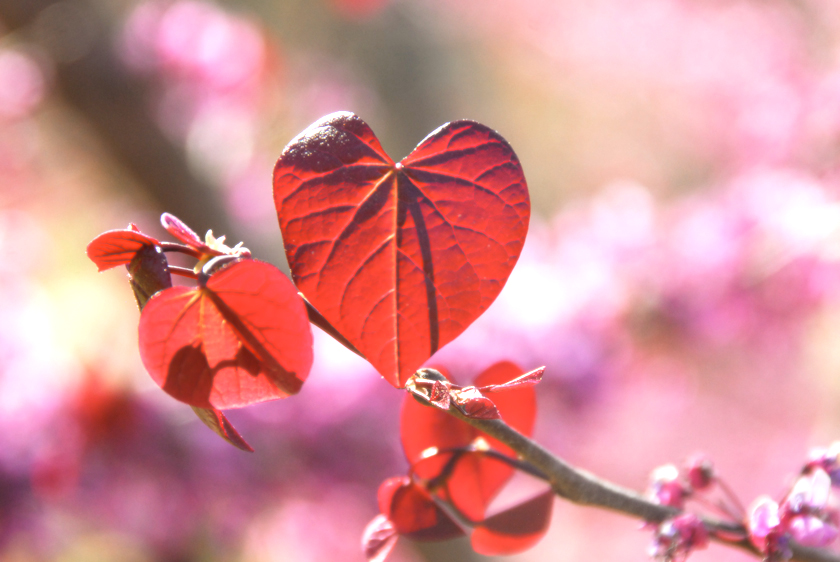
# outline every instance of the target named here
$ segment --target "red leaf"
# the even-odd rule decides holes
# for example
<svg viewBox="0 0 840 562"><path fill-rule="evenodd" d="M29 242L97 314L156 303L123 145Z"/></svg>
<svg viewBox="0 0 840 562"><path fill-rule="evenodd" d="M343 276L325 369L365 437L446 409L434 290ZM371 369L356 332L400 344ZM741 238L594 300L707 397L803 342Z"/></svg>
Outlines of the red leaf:
<svg viewBox="0 0 840 562"><path fill-rule="evenodd" d="M353 344L391 384L401 388L412 373L437 350L457 336L491 304L501 290L519 256L528 227L530 204L524 176L515 153L501 135L471 120L448 123L430 134L398 165L384 151L368 125L349 112L330 114L307 128L285 148L274 170L274 196L287 256L296 286L333 326Z"/></svg>
<svg viewBox="0 0 840 562"><path fill-rule="evenodd" d="M476 527L471 537L472 547L477 553L490 556L517 554L534 546L546 533L550 523L554 494L549 490L533 498L488 518Z"/></svg>
<svg viewBox="0 0 840 562"><path fill-rule="evenodd" d="M241 260L211 275L204 288L173 287L157 293L142 310L139 328L141 358L155 382L172 396L195 407L225 409L288 396L298 392L312 364L312 338L305 308L289 280L272 265L253 260Z"/></svg>
<svg viewBox="0 0 840 562"><path fill-rule="evenodd" d="M536 416L536 393L533 385L525 385L507 389L503 392L498 392L493 394L492 400L501 414L503 420L510 426L527 436L532 435ZM475 381L475 386L482 388L493 385L503 386L512 379L517 380L517 375L521 374L522 369L510 361L503 361L494 364L479 375ZM510 454L514 452L497 440L487 437L488 441L494 449Z"/></svg>
<svg viewBox="0 0 840 562"><path fill-rule="evenodd" d="M440 381L433 381L429 394L428 400L433 405L443 410L448 410L450 406L450 389L448 385Z"/></svg>
<svg viewBox="0 0 840 562"><path fill-rule="evenodd" d="M182 221L173 215L164 212L161 216L161 224L167 231L181 242L198 253L201 259L206 259L213 256L229 255L233 255L245 258L249 258L251 254L247 248L243 248L241 243L231 248L223 244L225 237L221 236L209 245L204 241L189 227ZM212 231L208 231L208 236L212 239Z"/></svg>
<svg viewBox="0 0 840 562"><path fill-rule="evenodd" d="M406 389L411 392L415 399L446 411L450 408L451 395L450 397L451 385L446 381L432 380L413 377L410 382L406 384Z"/></svg>
<svg viewBox="0 0 840 562"><path fill-rule="evenodd" d="M221 411L213 408L199 408L192 406L193 410L201 421L229 443L241 450L248 452L254 452L254 450L244 439L233 426Z"/></svg>
<svg viewBox="0 0 840 562"><path fill-rule="evenodd" d="M391 521L385 515L379 514L367 525L363 533L362 542L362 546L364 554L368 562L383 562L396 544L399 536Z"/></svg>
<svg viewBox="0 0 840 562"><path fill-rule="evenodd" d="M87 247L86 252L88 256L97 266L100 272L104 271L117 266L129 264L139 250L146 246L155 246L160 243L155 239L131 228L106 231L92 240Z"/></svg>
<svg viewBox="0 0 840 562"><path fill-rule="evenodd" d="M389 478L381 484L378 493L378 498L380 510L392 523L395 530L401 534L415 540L444 540L464 535L460 526L436 504L427 491L415 483L408 476Z"/></svg>
<svg viewBox="0 0 840 562"><path fill-rule="evenodd" d="M163 227L174 237L186 245L196 249L206 249L207 247L204 242L193 230L182 221L173 215L167 213L163 213L160 220Z"/></svg>
<svg viewBox="0 0 840 562"><path fill-rule="evenodd" d="M452 455L442 454L425 459L422 463L415 464L429 448L444 450L468 447L472 445L487 446L510 456L516 456L510 448L445 412L425 406L406 396L401 415L401 439L406 456L418 476L428 479L438 476ZM513 470L509 465L481 454L467 454L458 460L454 470L448 480L446 488L450 500L465 516L474 521L482 520L488 505L512 474ZM523 386L495 394L493 400L504 421L525 435L531 435L536 413L536 399L533 386ZM514 378L522 372L514 363L500 362L487 369L476 380L477 385L501 384Z"/></svg>
<svg viewBox="0 0 840 562"><path fill-rule="evenodd" d="M545 371L546 367L542 366L505 383L489 385L480 387L479 390L483 393L494 393L507 391L519 387L529 385L534 385L540 382Z"/></svg>
<svg viewBox="0 0 840 562"><path fill-rule="evenodd" d="M455 402L461 411L466 417L476 419L498 419L501 417L499 412L493 401L484 396L479 389L473 386L469 386L459 390L453 390L451 394Z"/></svg>

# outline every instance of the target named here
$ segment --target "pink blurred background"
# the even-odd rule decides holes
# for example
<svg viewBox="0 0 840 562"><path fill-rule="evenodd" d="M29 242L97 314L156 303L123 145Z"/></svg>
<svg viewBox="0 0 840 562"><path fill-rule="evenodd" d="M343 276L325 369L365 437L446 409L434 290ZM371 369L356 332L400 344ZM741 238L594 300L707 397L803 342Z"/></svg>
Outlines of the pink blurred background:
<svg viewBox="0 0 840 562"><path fill-rule="evenodd" d="M286 267L271 192L271 167L285 144L311 122L332 110L353 110L372 126L393 158L401 158L430 131L447 121L469 117L497 129L518 152L531 188L534 217L524 252L503 293L485 316L433 359L465 383L497 359L511 359L526 369L548 365L539 393L537 438L568 461L625 486L643 490L651 469L704 450L745 504L764 492L778 498L812 447L840 439L840 133L840 10L829 0L293 0L281 1L0 0L0 428L0 559L14 561L361 561L361 530L375 514L378 482L406 471L396 429L401 395L363 362L318 332L314 370L299 397L233 412L229 416L257 451L249 456L227 445L154 385L140 364L136 339L138 313L122 271L98 275L83 249L97 233L134 222L151 235L164 236L156 217L171 211L196 229L243 241L260 258ZM539 546L511 560L645 560L650 537L636 520L558 501L550 532ZM394 562L477 560L465 540L425 546L402 541L393 555ZM750 556L714 544L693 560L747 560Z"/></svg>

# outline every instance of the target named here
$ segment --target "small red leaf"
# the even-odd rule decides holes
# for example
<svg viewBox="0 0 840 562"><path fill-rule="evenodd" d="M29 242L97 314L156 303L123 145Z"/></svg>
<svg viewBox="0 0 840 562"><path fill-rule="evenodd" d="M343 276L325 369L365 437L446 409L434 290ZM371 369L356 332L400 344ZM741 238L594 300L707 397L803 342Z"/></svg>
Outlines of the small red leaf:
<svg viewBox="0 0 840 562"><path fill-rule="evenodd" d="M536 393L533 385L525 385L507 389L503 392L495 393L492 398L504 421L510 426L527 436L532 435L536 416ZM494 364L479 375L475 381L475 386L482 388L488 386L502 386L509 381L517 379L522 370L514 363L507 361L503 361ZM513 451L498 441L488 437L488 440L493 448L512 455Z"/></svg>
<svg viewBox="0 0 840 562"><path fill-rule="evenodd" d="M378 498L380 509L392 523L396 531L403 535L415 540L444 540L464 535L463 529L435 503L427 491L415 483L407 476L390 478L382 483L378 492Z"/></svg>
<svg viewBox="0 0 840 562"><path fill-rule="evenodd" d="M254 452L254 450L244 439L233 426L221 411L213 408L199 408L192 406L193 410L201 421L229 443L241 450L248 452Z"/></svg>
<svg viewBox="0 0 840 562"><path fill-rule="evenodd" d="M384 515L379 514L367 525L363 533L362 540L362 546L364 554L368 562L384 562L388 555L392 550L398 540L399 536L391 521Z"/></svg>
<svg viewBox="0 0 840 562"><path fill-rule="evenodd" d="M448 410L451 402L450 391L451 386L449 382L435 380L423 379L419 379L415 377L407 384L406 388L416 399L420 401L444 410Z"/></svg>
<svg viewBox="0 0 840 562"><path fill-rule="evenodd" d="M129 264L139 250L146 246L155 246L160 243L155 239L133 229L131 224L129 229L112 230L104 232L92 240L87 247L86 252L88 256L97 266L100 272L104 271L117 266Z"/></svg>
<svg viewBox="0 0 840 562"><path fill-rule="evenodd" d="M288 396L297 392L308 374L312 361L312 337L305 308L295 289L286 277L271 265L253 260L241 260L211 275L205 286L194 289L175 287L164 290L152 297L142 311L139 328L141 357L152 378L170 395L195 407L225 409Z"/></svg>
<svg viewBox="0 0 840 562"><path fill-rule="evenodd" d="M535 545L547 532L551 517L554 495L552 491L548 491L533 498L488 518L476 527L471 537L471 543L473 548L477 553L489 556L506 555L518 553L528 549Z"/></svg>
<svg viewBox="0 0 840 562"><path fill-rule="evenodd" d="M311 125L284 149L274 170L274 197L287 256L296 285L328 321L360 351L389 382L399 388L438 349L456 337L490 305L501 290L519 256L526 235L530 213L529 196L520 163L510 146L497 132L472 121L449 122L429 135L400 164L394 164L366 123L352 113L333 113Z"/></svg>
<svg viewBox="0 0 840 562"><path fill-rule="evenodd" d="M452 390L451 395L456 404L464 415L469 418L478 419L499 419L501 416L496 406L493 401L484 396L476 387L471 386L458 390Z"/></svg>
<svg viewBox="0 0 840 562"><path fill-rule="evenodd" d="M490 393L501 392L523 386L534 385L540 382L545 371L546 367L542 366L503 384L496 384L480 387L479 390L483 393Z"/></svg>
<svg viewBox="0 0 840 562"><path fill-rule="evenodd" d="M433 381L429 394L429 400L431 404L443 410L448 410L450 406L450 386L440 381Z"/></svg>
<svg viewBox="0 0 840 562"><path fill-rule="evenodd" d="M404 402L401 417L401 440L407 458L418 476L428 479L438 476L452 456L445 454L430 457L416 464L431 447L443 451L474 446L489 447L508 455L516 456L510 448L445 412L425 406L408 397ZM513 473L513 469L507 464L482 454L465 454L460 458L447 482L446 490L450 500L465 516L474 521L482 520L488 505ZM505 422L525 435L531 435L536 413L536 400L533 386L524 386L496 394L493 401ZM512 362L500 362L490 367L477 378L476 383L483 386L503 383L515 378L523 371Z"/></svg>
<svg viewBox="0 0 840 562"><path fill-rule="evenodd" d="M193 248L198 249L207 248L202 239L189 227L182 221L173 215L164 212L161 216L161 224L170 234L181 242Z"/></svg>

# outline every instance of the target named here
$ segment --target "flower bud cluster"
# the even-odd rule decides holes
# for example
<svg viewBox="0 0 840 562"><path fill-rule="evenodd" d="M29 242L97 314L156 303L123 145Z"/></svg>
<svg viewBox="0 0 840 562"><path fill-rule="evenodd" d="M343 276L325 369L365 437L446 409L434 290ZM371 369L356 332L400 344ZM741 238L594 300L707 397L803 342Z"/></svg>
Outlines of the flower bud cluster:
<svg viewBox="0 0 840 562"><path fill-rule="evenodd" d="M840 486L840 441L836 441L826 448L822 447L814 448L809 452L808 461L803 470L803 473L807 473L819 467L826 472L830 478L832 486Z"/></svg>
<svg viewBox="0 0 840 562"><path fill-rule="evenodd" d="M646 494L653 502L683 510L686 501L696 492L709 490L716 481L713 465L708 457L702 454L696 454L686 460L682 469L673 464L669 464L658 467L651 473L648 489Z"/></svg>
<svg viewBox="0 0 840 562"><path fill-rule="evenodd" d="M672 464L664 465L655 469L651 474L647 495L654 502L681 510L684 509L686 501L697 493L709 490L716 481L714 470L711 462L705 455L697 454L688 459L681 469ZM709 540L709 533L700 517L694 513L686 512L664 521L656 526L652 543L649 549L649 554L656 559L668 562L683 562L693 550L706 548Z"/></svg>
<svg viewBox="0 0 840 562"><path fill-rule="evenodd" d="M683 562L692 551L705 548L709 541L709 534L701 519L693 513L684 513L676 517L662 522L656 529L653 541L649 549L649 554L655 559L670 562Z"/></svg>
<svg viewBox="0 0 840 562"><path fill-rule="evenodd" d="M653 542L649 551L652 557L668 562L683 562L692 551L706 546L711 535L723 540L741 541L746 537L767 560L773 562L786 560L792 557L792 543L818 548L825 547L834 542L840 534L840 509L831 488L840 487L840 442L835 442L831 446L812 450L796 481L780 502L766 495L759 496L746 511L727 485L717 476L710 460L705 455L699 454L690 457L681 468L671 464L658 467L651 474L647 495L653 502L680 510L680 514L664 521L656 526ZM683 511L689 498L711 510L736 527L743 526L741 531L706 526L699 515ZM710 493L716 489L722 497L713 499Z"/></svg>
<svg viewBox="0 0 840 562"><path fill-rule="evenodd" d="M832 464L836 465L836 453L832 462L825 453L838 447L835 443L830 449L812 452L809 461L785 498L779 503L767 496L758 497L750 508L747 522L750 540L769 560L784 560L791 556L789 544L791 539L804 546L824 547L835 541L840 533L840 513L831 491L837 481L831 477Z"/></svg>

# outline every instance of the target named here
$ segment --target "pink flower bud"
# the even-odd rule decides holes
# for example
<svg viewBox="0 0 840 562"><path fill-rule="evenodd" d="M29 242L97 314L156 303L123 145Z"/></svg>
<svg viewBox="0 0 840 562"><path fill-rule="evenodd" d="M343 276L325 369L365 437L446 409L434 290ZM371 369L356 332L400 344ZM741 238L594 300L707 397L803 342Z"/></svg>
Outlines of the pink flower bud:
<svg viewBox="0 0 840 562"><path fill-rule="evenodd" d="M709 487L713 482L715 478L714 468L710 458L706 455L701 453L697 453L688 458L685 465L687 479L690 485L693 490L703 490Z"/></svg>
<svg viewBox="0 0 840 562"><path fill-rule="evenodd" d="M837 511L829 505L831 486L831 479L829 475L821 466L812 465L812 471L800 477L782 504L780 510L780 515L783 525L796 541L804 545L818 547L826 546L835 540L838 535L837 521L838 517Z"/></svg>
<svg viewBox="0 0 840 562"><path fill-rule="evenodd" d="M684 485L679 478L679 471L675 465L669 464L658 467L651 473L649 486L647 491L647 495L651 500L660 504L682 509L684 505L685 497L689 494Z"/></svg>
<svg viewBox="0 0 840 562"><path fill-rule="evenodd" d="M814 547L823 547L833 542L838 537L838 529L830 523L823 520L816 516L806 515L803 515L792 518L788 525L788 529L794 539L802 545Z"/></svg>
<svg viewBox="0 0 840 562"><path fill-rule="evenodd" d="M658 526L651 546L648 553L656 559L668 562L681 562L685 560L691 551L705 548L708 544L709 540L708 532L701 520L695 514L687 513L674 518L667 520Z"/></svg>
<svg viewBox="0 0 840 562"><path fill-rule="evenodd" d="M748 523L749 538L759 551L766 554L770 554L778 536L781 534L781 521L779 515L779 504L767 496L759 496L749 508Z"/></svg>
<svg viewBox="0 0 840 562"><path fill-rule="evenodd" d="M829 476L833 486L840 486L840 441L834 441L828 448L820 447L811 449L808 456L808 461L806 465L805 472L809 472L816 468L820 468L825 471Z"/></svg>

